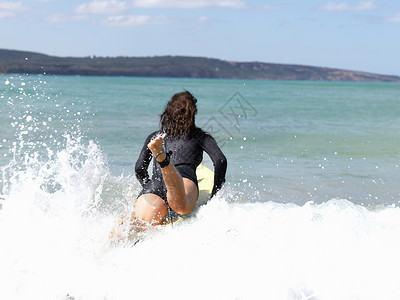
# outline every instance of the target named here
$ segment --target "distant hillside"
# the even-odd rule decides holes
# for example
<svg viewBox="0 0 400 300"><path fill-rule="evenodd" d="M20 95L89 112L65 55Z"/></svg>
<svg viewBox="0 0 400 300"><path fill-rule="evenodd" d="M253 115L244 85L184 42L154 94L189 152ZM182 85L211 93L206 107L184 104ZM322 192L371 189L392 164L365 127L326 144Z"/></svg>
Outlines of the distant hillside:
<svg viewBox="0 0 400 300"><path fill-rule="evenodd" d="M364 81L387 82L400 82L400 77L374 74L368 73L327 68L296 65L264 63L258 62L233 62L207 58L197 57L171 56L141 57L87 57L83 58L69 57L55 57L37 53L0 49L0 74L12 74L16 73L29 74L81 75L96 76L122 76L204 78L246 79L281 80L341 81Z"/></svg>

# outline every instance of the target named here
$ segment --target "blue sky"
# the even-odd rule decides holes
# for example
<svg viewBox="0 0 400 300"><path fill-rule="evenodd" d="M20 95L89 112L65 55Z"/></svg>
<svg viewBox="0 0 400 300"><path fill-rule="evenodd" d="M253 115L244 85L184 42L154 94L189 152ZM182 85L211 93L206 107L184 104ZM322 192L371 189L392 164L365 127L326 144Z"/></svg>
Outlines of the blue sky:
<svg viewBox="0 0 400 300"><path fill-rule="evenodd" d="M209 57L235 61L254 61L296 64L339 68L383 74L400 75L400 1L352 1L348 0L304 1L284 0L280 1L238 0L90 0L34 0L0 1L0 48L33 51L56 56L134 56L181 55Z"/></svg>

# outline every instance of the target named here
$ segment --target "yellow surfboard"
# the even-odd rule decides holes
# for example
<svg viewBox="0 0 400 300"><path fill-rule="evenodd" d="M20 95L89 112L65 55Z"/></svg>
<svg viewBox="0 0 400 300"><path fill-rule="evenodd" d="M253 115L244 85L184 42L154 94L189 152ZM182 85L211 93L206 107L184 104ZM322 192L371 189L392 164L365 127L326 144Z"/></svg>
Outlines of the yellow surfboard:
<svg viewBox="0 0 400 300"><path fill-rule="evenodd" d="M205 166L201 164L196 168L196 174L198 182L199 192L199 197L197 202L196 207L198 207L207 203L211 196L212 191L214 182L214 172ZM173 222L167 217L162 225L169 226L172 224L177 224L191 216L191 214L183 215L178 215L176 214L172 216Z"/></svg>
<svg viewBox="0 0 400 300"><path fill-rule="evenodd" d="M201 164L197 167L196 172L196 174L198 182L199 190L199 196L198 200L197 205L198 206L205 204L210 198L214 183L214 172L205 166Z"/></svg>

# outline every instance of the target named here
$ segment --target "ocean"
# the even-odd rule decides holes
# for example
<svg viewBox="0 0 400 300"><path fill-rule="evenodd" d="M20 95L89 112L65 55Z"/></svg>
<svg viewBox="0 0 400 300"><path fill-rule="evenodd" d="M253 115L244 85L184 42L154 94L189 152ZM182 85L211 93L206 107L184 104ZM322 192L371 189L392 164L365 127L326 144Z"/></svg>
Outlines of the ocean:
<svg viewBox="0 0 400 300"><path fill-rule="evenodd" d="M397 281L400 268L400 196L399 177L400 139L400 85L391 83L321 82L107 77L0 75L0 299L243 299L400 299L400 288ZM109 242L109 234L119 218L131 212L141 187L135 178L134 165L147 135L158 128L159 116L171 95L187 89L198 99L197 125L213 135L228 159L227 181L222 190L206 204L199 206L189 218L175 225L148 230L136 245L130 240L116 246ZM205 155L204 164L212 169L211 160Z"/></svg>

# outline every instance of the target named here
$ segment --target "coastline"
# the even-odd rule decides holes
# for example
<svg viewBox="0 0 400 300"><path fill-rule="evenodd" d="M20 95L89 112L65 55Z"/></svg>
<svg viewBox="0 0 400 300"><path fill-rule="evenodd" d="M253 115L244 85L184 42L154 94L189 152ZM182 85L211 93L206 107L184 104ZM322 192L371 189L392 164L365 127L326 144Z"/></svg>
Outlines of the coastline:
<svg viewBox="0 0 400 300"><path fill-rule="evenodd" d="M400 82L400 76L384 75L355 71L321 67L257 62L235 62L203 57L171 56L139 57L58 57L32 52L9 50L0 49L0 74L37 74L60 75L105 76L150 77L179 78L234 79L279 80L324 81L376 82Z"/></svg>

